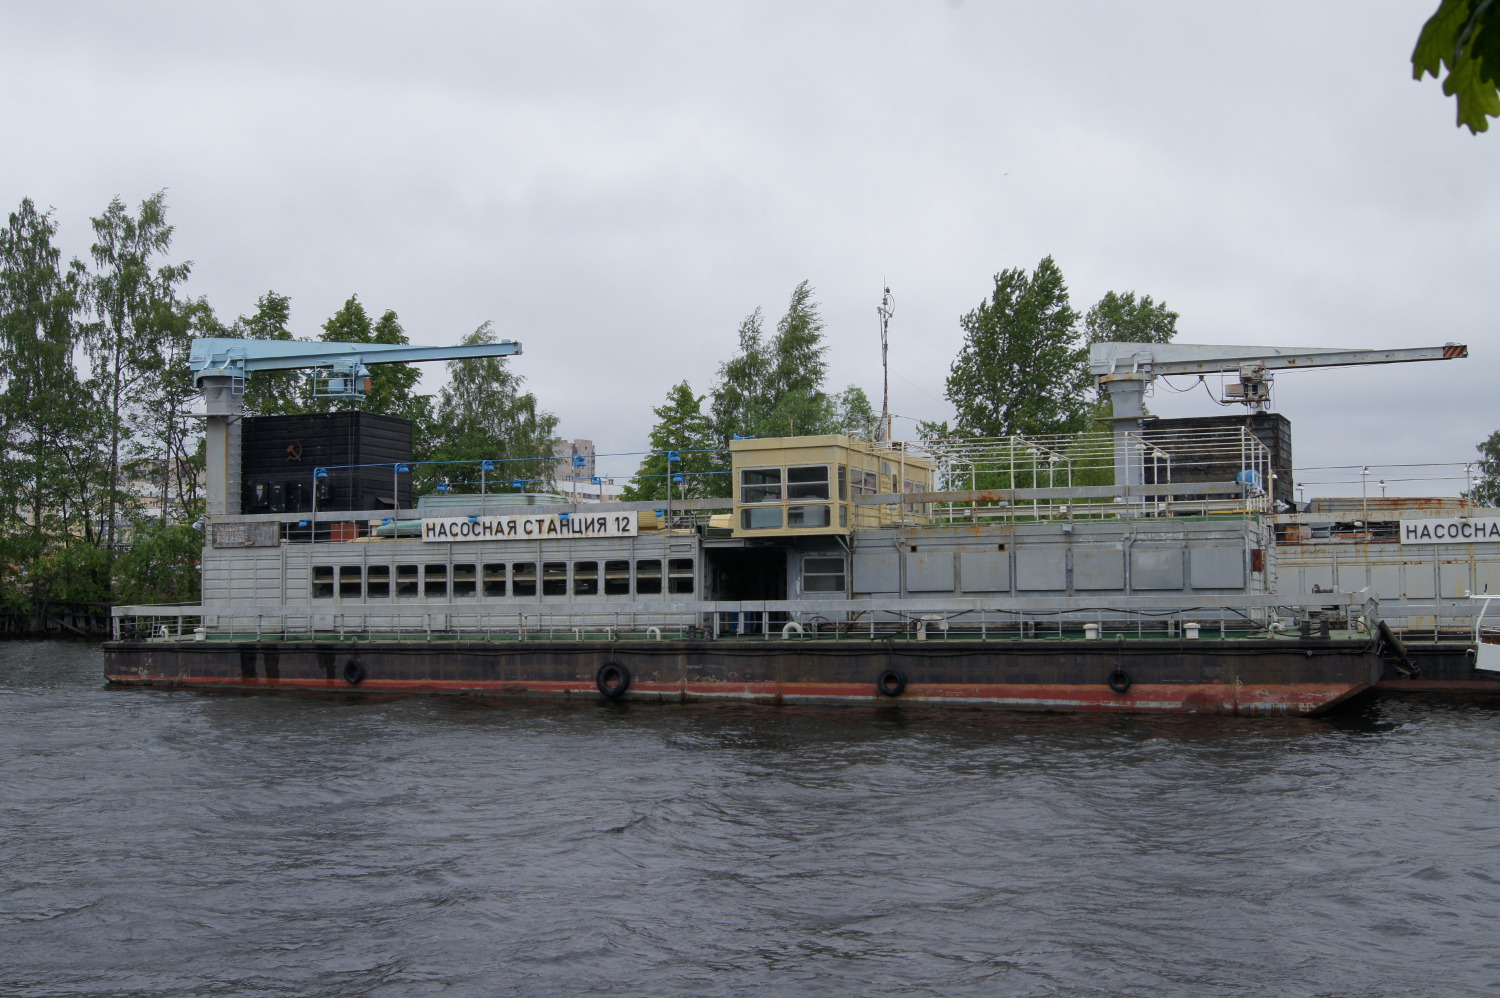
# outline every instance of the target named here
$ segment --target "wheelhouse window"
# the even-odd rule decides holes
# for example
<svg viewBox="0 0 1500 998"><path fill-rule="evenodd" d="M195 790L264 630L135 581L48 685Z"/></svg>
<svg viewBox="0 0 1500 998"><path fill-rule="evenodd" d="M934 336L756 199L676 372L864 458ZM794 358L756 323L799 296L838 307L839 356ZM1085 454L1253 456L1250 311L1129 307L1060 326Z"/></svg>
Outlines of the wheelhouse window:
<svg viewBox="0 0 1500 998"><path fill-rule="evenodd" d="M776 529L781 527L783 522L783 510L779 507L744 508L741 512L741 523L742 529L750 530L761 529Z"/></svg>
<svg viewBox="0 0 1500 998"><path fill-rule="evenodd" d="M535 597L537 589L536 563L526 563L515 563L512 567L512 594L517 597Z"/></svg>
<svg viewBox="0 0 1500 998"><path fill-rule="evenodd" d="M626 560L613 560L604 562L604 595L629 595L631 587L630 582L630 562Z"/></svg>
<svg viewBox="0 0 1500 998"><path fill-rule="evenodd" d="M668 568L668 593L673 594L690 594L694 592L694 560L690 558L669 559Z"/></svg>
<svg viewBox="0 0 1500 998"><path fill-rule="evenodd" d="M853 469L852 474L852 491L855 496L876 494L878 490L878 477L875 472L861 469Z"/></svg>
<svg viewBox="0 0 1500 998"><path fill-rule="evenodd" d="M848 496L848 473L846 465L839 465L837 469L838 490L838 494L837 498L841 501L847 500Z"/></svg>
<svg viewBox="0 0 1500 998"><path fill-rule="evenodd" d="M779 502L782 497L782 485L781 468L763 468L761 469L745 469L741 471L741 502L747 504L752 503Z"/></svg>
<svg viewBox="0 0 1500 998"><path fill-rule="evenodd" d="M831 525L831 507L826 505L787 506L787 527L826 527Z"/></svg>
<svg viewBox="0 0 1500 998"><path fill-rule="evenodd" d="M583 561L573 563L573 594L580 596L596 596L599 591L598 562L594 561Z"/></svg>
<svg viewBox="0 0 1500 998"><path fill-rule="evenodd" d="M543 595L567 595L567 563L562 562L543 563L542 588Z"/></svg>
<svg viewBox="0 0 1500 998"><path fill-rule="evenodd" d="M415 598L419 592L419 566L413 564L397 565L397 583L396 594L398 598Z"/></svg>
<svg viewBox="0 0 1500 998"><path fill-rule="evenodd" d="M803 590L807 593L842 593L846 591L845 559L841 557L805 556L802 563L803 575Z"/></svg>
<svg viewBox="0 0 1500 998"><path fill-rule="evenodd" d="M390 582L390 565L372 565L367 568L366 577L366 598L375 599L389 598L391 593Z"/></svg>
<svg viewBox="0 0 1500 998"><path fill-rule="evenodd" d="M483 596L488 597L503 597L506 593L506 567L504 563L484 563L483 568Z"/></svg>
<svg viewBox="0 0 1500 998"><path fill-rule="evenodd" d="M475 564L454 564L452 578L452 593L454 597L470 597L475 596L477 591L476 568Z"/></svg>
<svg viewBox="0 0 1500 998"><path fill-rule="evenodd" d="M311 593L313 598L331 598L334 594L334 566L313 566L312 573Z"/></svg>
<svg viewBox="0 0 1500 998"><path fill-rule="evenodd" d="M338 571L339 581L339 595L341 599L349 599L358 600L362 594L362 571L360 566L340 566Z"/></svg>
<svg viewBox="0 0 1500 998"><path fill-rule="evenodd" d="M786 491L788 500L800 500L819 499L826 500L830 498L829 470L827 465L816 465L812 466L795 466L787 468L787 484Z"/></svg>
<svg viewBox="0 0 1500 998"><path fill-rule="evenodd" d="M636 561L636 592L643 595L658 594L662 593L662 562L657 559Z"/></svg>

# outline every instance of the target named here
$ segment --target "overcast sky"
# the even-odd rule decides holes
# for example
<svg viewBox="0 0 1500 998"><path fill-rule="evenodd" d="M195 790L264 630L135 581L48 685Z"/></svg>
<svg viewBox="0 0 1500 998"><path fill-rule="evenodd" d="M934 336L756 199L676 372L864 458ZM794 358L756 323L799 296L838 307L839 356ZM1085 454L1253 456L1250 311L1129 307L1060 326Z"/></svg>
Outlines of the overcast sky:
<svg viewBox="0 0 1500 998"><path fill-rule="evenodd" d="M1180 312L1179 342L1363 348L1469 343L1469 361L1299 372L1277 378L1275 407L1292 419L1299 467L1472 460L1475 444L1500 426L1496 389L1500 126L1477 138L1454 127L1454 107L1435 81L1412 82L1409 53L1436 0L1263 3L995 2L697 3L582 3L0 3L0 81L7 135L0 177L7 212L26 196L56 209L64 252L87 256L90 219L116 194L131 205L165 187L177 258L195 262L190 289L232 320L269 289L292 296L294 332L309 337L354 292L373 313L396 309L413 343L452 344L486 319L525 348L513 363L568 437L592 438L602 453L640 451L669 385L686 378L703 394L734 349L737 323L758 305L774 323L799 280L812 281L827 325L831 390L856 382L880 405L877 305L885 282L893 289L891 409L904 418L948 419L942 381L963 337L957 319L988 295L995 272L1055 256L1081 312L1109 289L1150 294ZM1223 413L1202 390L1179 397L1160 390L1148 405L1163 416ZM1454 494L1463 481L1397 483L1421 470L1373 467L1393 494ZM1351 483L1307 494L1359 494L1359 472L1301 474ZM628 476L636 459L603 460L603 473ZM424 384L435 392L444 373L434 364Z"/></svg>

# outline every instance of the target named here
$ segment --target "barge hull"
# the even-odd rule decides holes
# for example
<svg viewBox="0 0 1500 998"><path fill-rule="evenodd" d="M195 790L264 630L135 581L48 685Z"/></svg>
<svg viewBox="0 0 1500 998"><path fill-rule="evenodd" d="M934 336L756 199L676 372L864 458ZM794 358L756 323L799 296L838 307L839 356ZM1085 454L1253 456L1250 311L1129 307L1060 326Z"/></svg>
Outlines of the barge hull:
<svg viewBox="0 0 1500 998"><path fill-rule="evenodd" d="M667 702L741 701L774 704L821 703L954 705L1067 711L1160 712L1301 716L1322 713L1374 686L1383 667L1367 641L1313 640L1302 642L1282 640L1184 641L1060 641L810 642L696 640L618 642L496 641L142 641L105 644L105 674L111 684L211 689L276 690L373 694L459 694L490 697L602 698L597 676L608 665L624 670L630 682L618 699Z"/></svg>

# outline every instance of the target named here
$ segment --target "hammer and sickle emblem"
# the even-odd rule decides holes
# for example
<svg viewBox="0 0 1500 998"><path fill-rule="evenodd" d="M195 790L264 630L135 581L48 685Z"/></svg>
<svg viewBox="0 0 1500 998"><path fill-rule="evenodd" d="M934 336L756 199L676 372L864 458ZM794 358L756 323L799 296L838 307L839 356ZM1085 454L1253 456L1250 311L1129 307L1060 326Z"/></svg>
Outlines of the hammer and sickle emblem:
<svg viewBox="0 0 1500 998"><path fill-rule="evenodd" d="M287 446L285 450L287 457L286 459L288 463L295 462L300 462L302 458L302 447L300 442L294 441Z"/></svg>

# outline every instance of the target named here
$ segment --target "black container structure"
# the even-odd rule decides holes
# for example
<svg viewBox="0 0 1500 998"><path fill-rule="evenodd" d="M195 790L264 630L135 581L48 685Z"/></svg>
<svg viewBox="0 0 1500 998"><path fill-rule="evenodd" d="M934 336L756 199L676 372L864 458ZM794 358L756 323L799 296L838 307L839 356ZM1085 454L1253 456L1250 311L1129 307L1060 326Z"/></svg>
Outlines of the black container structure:
<svg viewBox="0 0 1500 998"><path fill-rule="evenodd" d="M1268 483L1273 498L1291 506L1295 496L1292 469L1292 437L1290 420L1281 413L1259 412L1241 415L1157 419L1146 424L1144 436L1154 441L1164 441L1179 433L1185 441L1204 431L1245 429L1270 451L1271 467L1275 475L1274 483ZM1182 456L1180 449L1173 459L1170 480L1177 484L1232 481L1242 469L1222 454L1206 455L1198 460Z"/></svg>
<svg viewBox="0 0 1500 998"><path fill-rule="evenodd" d="M241 441L242 511L247 514L309 512L316 506L318 513L412 507L411 474L394 472L395 465L412 461L412 426L410 420L358 411L330 413L249 417L242 420ZM314 478L318 468L327 469L326 477Z"/></svg>

